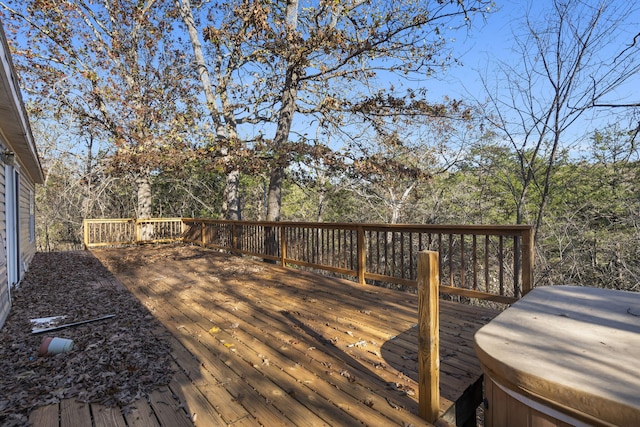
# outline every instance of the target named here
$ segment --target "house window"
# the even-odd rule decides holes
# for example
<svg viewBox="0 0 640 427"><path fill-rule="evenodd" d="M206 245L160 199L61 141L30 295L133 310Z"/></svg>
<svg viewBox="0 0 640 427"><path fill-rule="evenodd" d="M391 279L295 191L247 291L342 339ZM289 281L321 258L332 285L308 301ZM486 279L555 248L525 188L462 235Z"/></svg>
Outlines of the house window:
<svg viewBox="0 0 640 427"><path fill-rule="evenodd" d="M29 236L30 242L34 242L35 240L35 198L34 191L30 189L29 192Z"/></svg>

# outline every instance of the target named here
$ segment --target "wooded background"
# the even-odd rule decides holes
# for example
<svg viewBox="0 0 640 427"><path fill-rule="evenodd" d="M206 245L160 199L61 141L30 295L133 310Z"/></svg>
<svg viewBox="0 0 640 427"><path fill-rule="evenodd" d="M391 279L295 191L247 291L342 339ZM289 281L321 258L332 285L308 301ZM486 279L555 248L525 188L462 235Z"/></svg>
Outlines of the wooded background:
<svg viewBox="0 0 640 427"><path fill-rule="evenodd" d="M0 13L12 47L46 178L37 191L37 234L39 251L52 251L81 248L83 217L205 217L235 219L438 224L534 224L536 232L536 285L577 284L629 290L640 290L640 161L637 145L640 122L637 83L640 69L639 9L633 2L558 0L524 12L513 26L513 59L477 73L482 95L434 98L426 84L448 74L464 50L464 44L451 42L450 36L478 32L485 20L502 12L490 1L429 2L262 0L204 1L186 0L106 1L0 0Z"/></svg>

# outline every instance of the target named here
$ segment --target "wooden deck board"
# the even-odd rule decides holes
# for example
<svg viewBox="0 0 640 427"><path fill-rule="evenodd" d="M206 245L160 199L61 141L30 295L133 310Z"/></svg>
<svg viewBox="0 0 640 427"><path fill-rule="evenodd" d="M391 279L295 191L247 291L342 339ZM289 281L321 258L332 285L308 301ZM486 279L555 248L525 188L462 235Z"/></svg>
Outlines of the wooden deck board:
<svg viewBox="0 0 640 427"><path fill-rule="evenodd" d="M164 387L153 391L150 396L150 405L162 426L189 427L193 425L190 419L190 414L188 415L183 409L183 404L175 399L168 388Z"/></svg>
<svg viewBox="0 0 640 427"><path fill-rule="evenodd" d="M172 381L169 386L171 390L179 399L186 408L188 408L190 417L197 425L197 419L206 420L208 426L225 426L229 423L224 422L220 415L212 405L203 394L191 381L185 374L180 367L176 366L176 373Z"/></svg>
<svg viewBox="0 0 640 427"><path fill-rule="evenodd" d="M66 399L61 401L60 406L60 427L73 427L81 425L87 426L92 424L89 404L77 401L74 399Z"/></svg>
<svg viewBox="0 0 640 427"><path fill-rule="evenodd" d="M196 247L142 248L99 249L93 253L108 266L119 265L114 280L128 288L163 324L170 333L171 354L176 364L176 374L169 385L134 403L125 414L119 409L68 401L34 410L29 418L35 427L57 425L59 417L77 425L179 426L340 425L429 425L418 417L417 375L417 295L369 286L235 257ZM476 387L481 373L472 345L474 332L498 313L441 300L441 409L453 411L455 400Z"/></svg>
<svg viewBox="0 0 640 427"><path fill-rule="evenodd" d="M29 420L30 425L37 427L59 427L59 404L50 404L48 405L39 407L30 413Z"/></svg>
<svg viewBox="0 0 640 427"><path fill-rule="evenodd" d="M93 417L95 427L127 427L123 416L121 412L120 408L114 407L107 407L102 405L96 404L91 404L91 413Z"/></svg>
<svg viewBox="0 0 640 427"><path fill-rule="evenodd" d="M133 404L130 412L125 415L128 426L133 427L160 427L160 425L154 414L153 409L146 400L140 399Z"/></svg>
<svg viewBox="0 0 640 427"><path fill-rule="evenodd" d="M263 422L275 423L279 425L283 424L282 413L274 409L265 406L265 402L261 401L254 388L243 385L243 380L254 378L255 382L259 380L251 371L247 371L247 377L241 378L243 371L239 373L229 364L219 357L222 351L228 352L227 348L223 346L217 349L205 345L202 340L208 336L202 333L200 339L194 331L198 329L190 320L172 307L163 307L162 311L168 315L173 315L172 319L184 320L175 327L171 324L166 326L175 333L178 339L184 344L188 351L197 356L203 366L207 371L206 376L213 378L212 384L220 384L226 392L221 393L225 400L217 406L235 406L239 405L245 407L244 415L240 410L242 417L249 413L254 415L258 414Z"/></svg>

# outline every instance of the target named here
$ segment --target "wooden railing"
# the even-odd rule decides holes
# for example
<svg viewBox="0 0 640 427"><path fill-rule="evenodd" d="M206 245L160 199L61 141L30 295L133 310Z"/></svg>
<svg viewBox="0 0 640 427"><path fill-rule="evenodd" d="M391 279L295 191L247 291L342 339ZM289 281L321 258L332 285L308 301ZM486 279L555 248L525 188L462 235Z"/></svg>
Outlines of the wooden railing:
<svg viewBox="0 0 640 427"><path fill-rule="evenodd" d="M282 265L307 267L353 277L362 283L375 281L417 287L418 253L426 249L439 253L440 292L511 304L532 288L533 274L533 230L531 226L500 226L406 225L232 221L186 218L164 219L99 219L85 220L85 247L107 246L174 241L181 241L275 261Z"/></svg>
<svg viewBox="0 0 640 427"><path fill-rule="evenodd" d="M159 219L85 219L83 224L84 244L85 248L107 246L127 245L143 243L157 243L177 241L181 240L184 230L184 225L181 218L163 218Z"/></svg>

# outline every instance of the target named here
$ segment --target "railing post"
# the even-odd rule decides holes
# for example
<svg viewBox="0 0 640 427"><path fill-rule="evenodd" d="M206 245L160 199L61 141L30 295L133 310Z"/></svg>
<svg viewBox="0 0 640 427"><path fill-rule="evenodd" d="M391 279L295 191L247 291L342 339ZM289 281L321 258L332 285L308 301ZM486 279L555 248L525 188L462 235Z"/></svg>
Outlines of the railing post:
<svg viewBox="0 0 640 427"><path fill-rule="evenodd" d="M535 248L534 228L532 227L522 233L521 255L522 259L521 267L522 271L522 296L526 295L533 287L534 279L533 273Z"/></svg>
<svg viewBox="0 0 640 427"><path fill-rule="evenodd" d="M439 287L440 283L439 274L439 253L434 251L421 251L418 255L418 318L419 335L418 346L419 400L419 415L429 423L433 423L439 418L440 397L439 382Z"/></svg>
<svg viewBox="0 0 640 427"><path fill-rule="evenodd" d="M286 228L284 224L280 224L280 246L281 264L283 267L287 265L286 264L285 260L287 256L286 234Z"/></svg>
<svg viewBox="0 0 640 427"><path fill-rule="evenodd" d="M135 232L134 231L135 239L135 243L137 244L141 242L142 240L142 230L141 221L137 218L133 220L134 224L134 228Z"/></svg>
<svg viewBox="0 0 640 427"><path fill-rule="evenodd" d="M201 226L201 246L205 248L207 243L206 238L205 232L206 228L204 220L203 222L202 220L200 224Z"/></svg>
<svg viewBox="0 0 640 427"><path fill-rule="evenodd" d="M89 241L89 227L88 220L84 218L83 223L83 233L84 249L88 251Z"/></svg>
<svg viewBox="0 0 640 427"><path fill-rule="evenodd" d="M358 282L363 285L367 283L365 281L366 263L366 244L364 228L361 226L357 226L357 272Z"/></svg>

